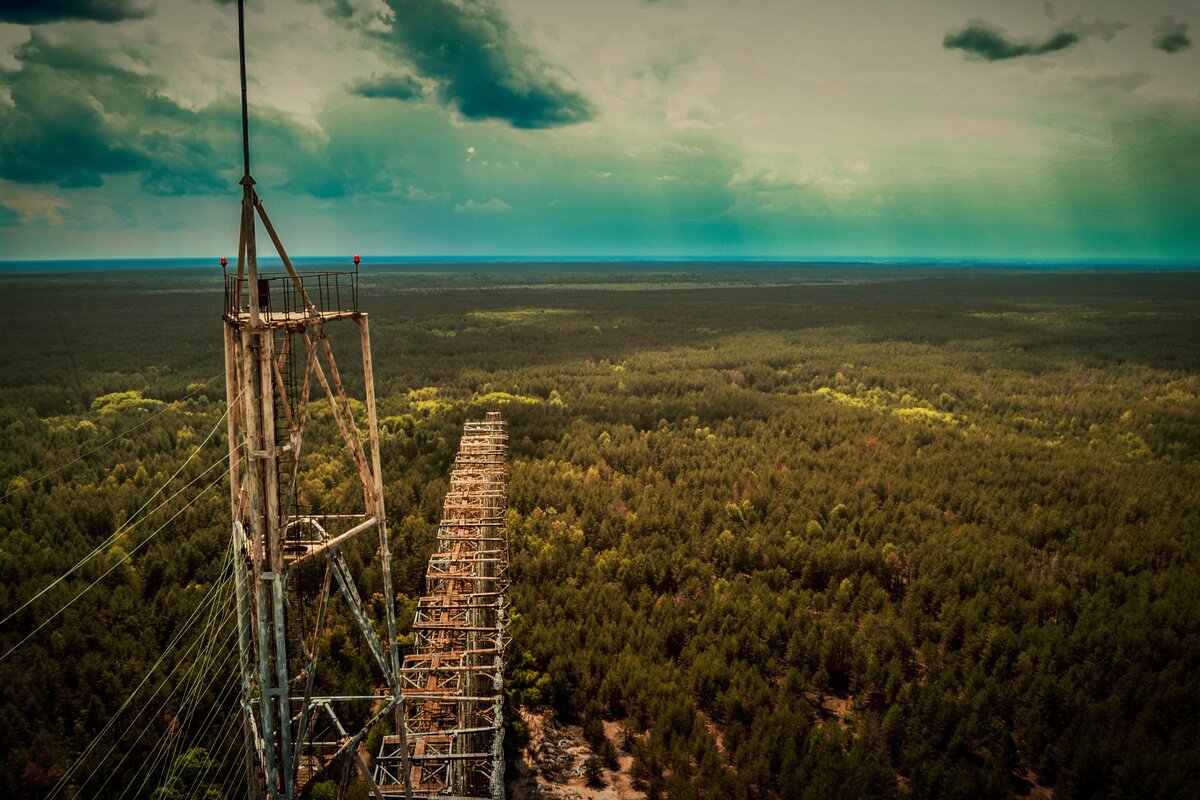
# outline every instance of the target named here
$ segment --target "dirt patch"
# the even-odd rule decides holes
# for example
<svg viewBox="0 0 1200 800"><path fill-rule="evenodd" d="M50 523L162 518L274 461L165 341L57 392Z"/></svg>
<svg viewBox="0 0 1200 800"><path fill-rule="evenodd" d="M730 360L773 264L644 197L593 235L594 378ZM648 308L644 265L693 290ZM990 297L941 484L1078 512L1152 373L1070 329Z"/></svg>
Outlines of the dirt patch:
<svg viewBox="0 0 1200 800"><path fill-rule="evenodd" d="M840 696L827 693L822 695L815 692L807 692L806 697L817 715L816 721L821 724L833 719L844 731L851 731L853 719L852 709L853 697L848 695Z"/></svg>
<svg viewBox="0 0 1200 800"><path fill-rule="evenodd" d="M522 708L519 713L529 732L530 742L520 751L515 767L515 776L509 785L511 800L644 800L645 794L634 789L630 775L633 759L621 746L625 737L620 723L608 722L604 724L605 738L616 748L618 767L614 770L603 764L598 770L601 786L589 785L585 765L595 753L578 725L560 725L549 712L533 712Z"/></svg>
<svg viewBox="0 0 1200 800"><path fill-rule="evenodd" d="M1051 800L1054 795L1052 788L1039 784L1035 772L1030 768L1026 768L1023 773L1017 775L1021 792L1013 796L1019 800Z"/></svg>
<svg viewBox="0 0 1200 800"><path fill-rule="evenodd" d="M722 756L726 756L726 750L722 732L713 720L702 710L697 708L696 713L702 722L707 731L713 739L718 750Z"/></svg>

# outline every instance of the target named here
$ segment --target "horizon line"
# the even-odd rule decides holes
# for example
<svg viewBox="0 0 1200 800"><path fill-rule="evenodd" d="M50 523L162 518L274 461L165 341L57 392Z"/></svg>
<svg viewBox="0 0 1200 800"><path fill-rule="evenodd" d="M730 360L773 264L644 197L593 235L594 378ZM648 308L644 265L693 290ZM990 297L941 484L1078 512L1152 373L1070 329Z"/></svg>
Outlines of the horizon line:
<svg viewBox="0 0 1200 800"><path fill-rule="evenodd" d="M594 263L617 264L770 264L801 266L837 265L844 266L1114 266L1164 267L1200 269L1200 259L1185 259L1117 257L1032 257L898 256L702 255L509 255L505 254L471 255L460 254L448 255L429 254L413 255L384 254L361 257L362 265L436 264L449 265L458 263L481 264L585 264ZM126 264L132 267L174 266L202 268L219 265L221 256L111 257L0 259L0 269L28 265L96 264L101 265ZM332 264L351 261L352 256L323 254L290 257L293 262ZM258 257L258 263L283 264L278 256ZM236 260L230 260L229 267L236 266Z"/></svg>

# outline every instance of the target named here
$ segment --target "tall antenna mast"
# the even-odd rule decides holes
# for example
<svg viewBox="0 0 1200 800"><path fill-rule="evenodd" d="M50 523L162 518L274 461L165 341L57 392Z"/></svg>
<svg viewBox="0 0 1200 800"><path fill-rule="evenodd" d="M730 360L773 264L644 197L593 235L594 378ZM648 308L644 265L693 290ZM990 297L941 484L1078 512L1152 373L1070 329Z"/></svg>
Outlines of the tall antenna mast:
<svg viewBox="0 0 1200 800"><path fill-rule="evenodd" d="M244 171L244 178L250 178L249 136L248 127L247 77L246 62L244 20L244 0L238 0L237 6L238 14L238 30L240 75L242 136Z"/></svg>
<svg viewBox="0 0 1200 800"><path fill-rule="evenodd" d="M354 271L296 272L267 214L250 172L244 1L237 1L242 114L243 194L236 274L226 274L223 311L230 468L230 494L245 755L251 800L295 800L308 784L341 759L353 761L377 799L384 797L358 750L370 727L391 716L396 737L406 738L376 407L367 314L358 310L357 257ZM340 434L345 475L361 489L361 506L340 507L336 498L304 489L302 452L314 394L322 394L329 410L320 419ZM322 669L321 653L331 621L358 632L377 671L372 690L349 692ZM329 324L348 320L359 327L366 429L361 430L325 329ZM378 559L383 619L364 603L345 549L352 549L364 561ZM283 272L260 274L256 254L256 215L285 267ZM404 746L403 793L411 798L407 750ZM374 528L378 539L373 553L359 535Z"/></svg>

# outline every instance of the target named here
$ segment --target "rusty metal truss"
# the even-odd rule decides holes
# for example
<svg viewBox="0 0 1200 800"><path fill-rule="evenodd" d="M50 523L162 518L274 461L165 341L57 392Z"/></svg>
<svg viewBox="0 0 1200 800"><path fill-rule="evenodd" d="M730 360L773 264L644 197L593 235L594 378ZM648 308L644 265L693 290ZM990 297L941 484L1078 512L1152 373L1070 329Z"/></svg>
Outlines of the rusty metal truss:
<svg viewBox="0 0 1200 800"><path fill-rule="evenodd" d="M249 793L251 800L293 800L339 759L347 758L357 766L377 799L383 799L358 748L373 724L391 714L399 725L399 665L378 422L367 315L357 310L357 273L297 272L283 248L250 178L246 176L237 273L227 275L224 316L233 549L239 556L236 578L242 711ZM364 695L333 684L321 656L329 620L339 613L350 622L376 670L374 694ZM319 426L341 439L341 458L334 460L357 485L351 501L309 498L306 506L301 494L307 439ZM342 549L358 536L375 534L374 557L382 583L365 588L383 598L382 620L369 608ZM353 321L362 356L362 401L353 403L327 332L329 327L347 328ZM256 215L269 234L286 272L269 277L258 270L255 228ZM313 395L325 399L319 414L314 412Z"/></svg>
<svg viewBox="0 0 1200 800"><path fill-rule="evenodd" d="M405 657L399 674L404 723L402 734L385 737L375 764L375 782L385 796L405 797L407 780L410 798L488 798L503 799L502 692L509 559L505 523L508 468L507 429L498 412L488 412L482 422L467 422L452 472L438 535L437 549L430 558L425 580L426 594L419 599L414 621L415 651Z"/></svg>
<svg viewBox="0 0 1200 800"><path fill-rule="evenodd" d="M399 664L378 421L367 315L358 309L357 260L355 271L296 271L257 193L249 170L248 141L245 137L245 171L236 274L226 273L223 309L233 547L238 559L235 575L241 709L249 799L254 800L296 800L313 780L340 760L349 759L359 770L378 800L383 800L358 747L373 725L390 714L400 728ZM342 445L340 465L357 484L351 501L309 498L305 507L301 490L306 438L316 425L336 434ZM321 655L329 621L339 615L350 623L377 671L371 695L342 686ZM380 581L369 589L382 596L382 620L368 607L341 548L368 531L374 534ZM345 329L355 325L362 361L361 377L364 395L354 404L328 336L329 327ZM263 225L284 269L272 275L258 269L257 224ZM313 396L324 397L325 407L315 414ZM244 35L239 1L239 39Z"/></svg>
<svg viewBox="0 0 1200 800"><path fill-rule="evenodd" d="M404 731L400 700L400 666L368 319L358 308L358 255L354 256L355 271L296 271L258 195L250 169L244 0L237 0L241 88L243 164L241 218L236 273L226 272L223 310L230 474L230 501L235 572L241 716L249 800L293 800L306 795L310 782L337 763L353 762L377 800L384 800L359 747L370 729L390 714L395 730ZM349 499L303 490L305 441L311 424L333 428L342 445L341 456L323 464L336 470L338 461L356 485ZM373 692L349 685L342 672L328 668L329 623L340 618L364 645L376 672ZM378 577L368 606L342 549L364 533L374 533ZM362 361L362 403L350 401L357 375L343 374L326 331L332 326L346 331L352 321L357 328ZM257 228L261 223L284 269L273 274L259 270ZM327 406L318 413L309 401L322 395ZM359 555L370 551L357 541Z"/></svg>

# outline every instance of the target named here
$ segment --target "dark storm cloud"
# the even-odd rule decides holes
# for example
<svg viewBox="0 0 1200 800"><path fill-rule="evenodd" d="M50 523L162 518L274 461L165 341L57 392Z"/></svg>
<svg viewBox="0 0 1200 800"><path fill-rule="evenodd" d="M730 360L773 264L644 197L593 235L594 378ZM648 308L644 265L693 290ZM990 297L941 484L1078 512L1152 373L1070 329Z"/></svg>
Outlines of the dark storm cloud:
<svg viewBox="0 0 1200 800"><path fill-rule="evenodd" d="M1065 49L1081 41L1078 35L1067 31L1059 31L1040 42L1016 41L1007 36L1003 31L984 22L978 21L969 24L960 31L946 34L942 45L947 49L960 49L971 55L990 61L997 61L1032 55L1040 55Z"/></svg>
<svg viewBox="0 0 1200 800"><path fill-rule="evenodd" d="M403 75L376 76L351 84L347 89L353 94L368 98L386 98L404 101L418 98L424 96L424 90L421 84L411 76Z"/></svg>
<svg viewBox="0 0 1200 800"><path fill-rule="evenodd" d="M468 118L501 120L516 128L549 128L579 123L593 118L593 107L582 94L563 85L552 69L534 49L520 40L502 9L493 0L386 0L393 13L387 32L375 34L402 58L410 62L420 76L436 82L436 97Z"/></svg>
<svg viewBox="0 0 1200 800"><path fill-rule="evenodd" d="M126 114L153 92L150 79L116 67L102 60L92 48L50 42L37 33L14 52L21 68L4 72L2 77L11 94L12 105L0 105L0 177L23 183L53 182L65 187L100 186L104 174L126 174L145 169L152 163L147 153L137 145L138 123Z"/></svg>
<svg viewBox="0 0 1200 800"><path fill-rule="evenodd" d="M962 30L946 33L942 45L947 49L959 49L976 58L992 62L1022 57L1043 55L1067 49L1092 36L1097 36L1108 42L1119 31L1129 26L1125 24L1100 20L1086 23L1078 18L1039 40L1018 40L1009 36L1001 29L982 20L971 20Z"/></svg>
<svg viewBox="0 0 1200 800"><path fill-rule="evenodd" d="M241 114L233 97L198 109L186 109L162 94L162 79L135 71L136 63L125 66L87 40L51 40L37 32L14 52L19 68L0 71L0 82L8 88L12 102L0 104L0 177L16 182L56 184L64 188L99 186L110 176L136 176L145 192L164 196L220 193L236 187ZM337 177L322 160L313 136L279 112L255 111L251 125L256 143L265 143L268 152L285 153L289 188L313 194L336 192Z"/></svg>
<svg viewBox="0 0 1200 800"><path fill-rule="evenodd" d="M86 20L110 23L147 17L150 12L134 4L133 0L0 0L0 22L32 25L71 20Z"/></svg>
<svg viewBox="0 0 1200 800"><path fill-rule="evenodd" d="M1190 23L1177 20L1173 17L1168 16L1163 18L1154 28L1154 36L1152 40L1152 46L1157 49L1169 54L1173 54L1190 49L1193 44L1188 34Z"/></svg>

